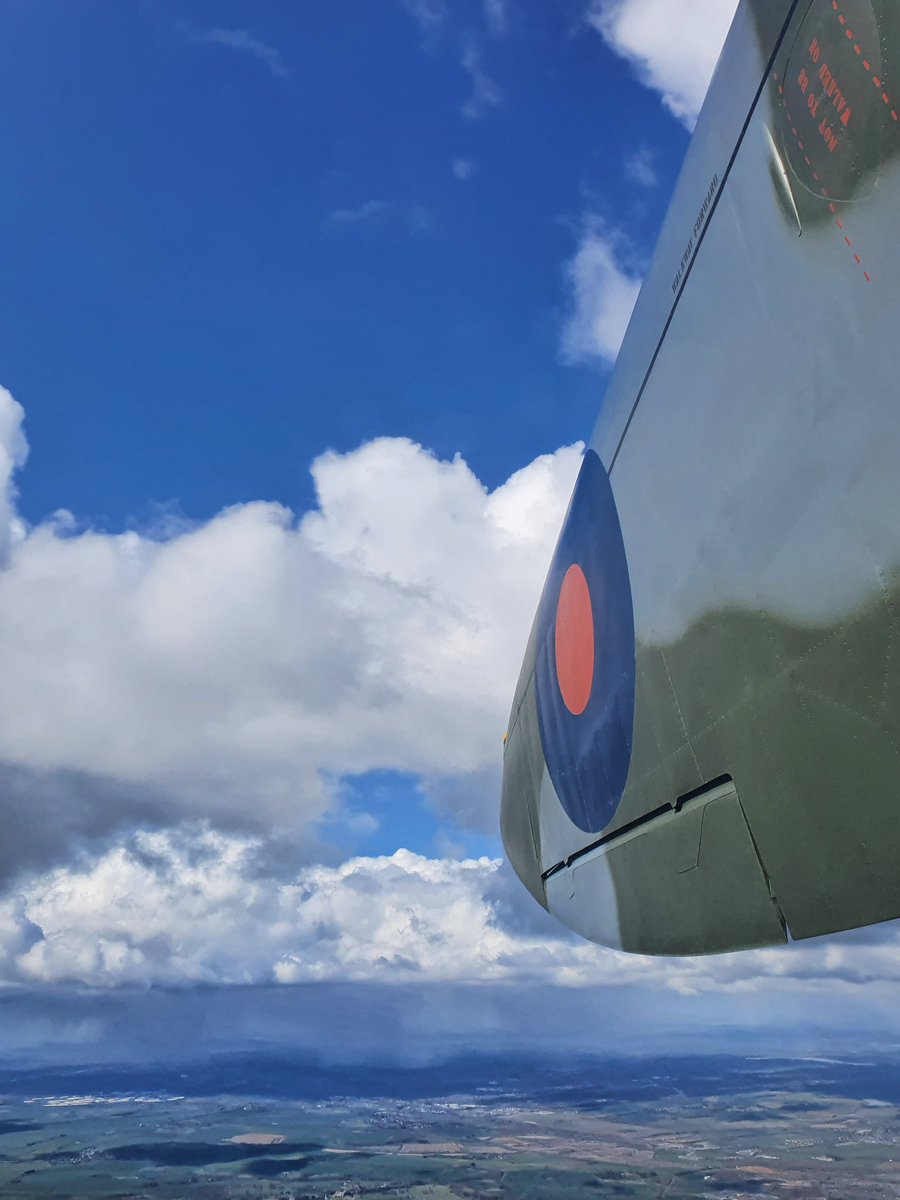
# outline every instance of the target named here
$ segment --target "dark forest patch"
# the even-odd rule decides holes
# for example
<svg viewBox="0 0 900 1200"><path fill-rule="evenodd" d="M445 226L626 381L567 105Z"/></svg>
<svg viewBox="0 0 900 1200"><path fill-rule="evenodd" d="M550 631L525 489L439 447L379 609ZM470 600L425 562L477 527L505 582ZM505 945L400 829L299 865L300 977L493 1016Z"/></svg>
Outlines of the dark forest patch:
<svg viewBox="0 0 900 1200"><path fill-rule="evenodd" d="M132 1143L104 1151L104 1157L126 1162L147 1161L162 1166L201 1166L234 1163L249 1160L304 1154L320 1151L323 1146L319 1143L281 1143L275 1146L269 1145L262 1146L193 1142Z"/></svg>

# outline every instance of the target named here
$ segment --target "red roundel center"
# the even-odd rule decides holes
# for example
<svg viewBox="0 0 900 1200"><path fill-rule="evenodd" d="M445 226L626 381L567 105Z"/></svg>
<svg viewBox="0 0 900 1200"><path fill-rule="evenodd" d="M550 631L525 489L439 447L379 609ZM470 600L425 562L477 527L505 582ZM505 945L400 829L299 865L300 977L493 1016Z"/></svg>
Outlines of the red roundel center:
<svg viewBox="0 0 900 1200"><path fill-rule="evenodd" d="M561 693L567 708L575 716L581 715L588 705L593 683L595 660L594 624L589 586L582 568L574 563L567 571L560 591L555 624L555 647L557 676Z"/></svg>

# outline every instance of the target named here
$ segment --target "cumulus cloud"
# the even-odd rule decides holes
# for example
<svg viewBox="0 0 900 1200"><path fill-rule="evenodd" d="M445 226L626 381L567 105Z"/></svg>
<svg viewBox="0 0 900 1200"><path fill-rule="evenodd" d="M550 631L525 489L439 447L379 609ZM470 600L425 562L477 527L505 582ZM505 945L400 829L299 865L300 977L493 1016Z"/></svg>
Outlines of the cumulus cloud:
<svg viewBox="0 0 900 1200"><path fill-rule="evenodd" d="M279 50L243 30L217 27L207 30L198 30L182 26L187 37L194 43L221 46L248 55L263 64L275 77L286 78L290 75Z"/></svg>
<svg viewBox="0 0 900 1200"><path fill-rule="evenodd" d="M532 971L544 959L542 939L508 933L495 921L488 891L500 864L486 859L465 862L429 859L401 850L389 858L353 859L337 867L313 866L279 885L256 869L260 841L198 829L138 834L89 862L32 878L15 897L0 903L0 980L38 984L75 983L93 986L293 983L332 980L502 980ZM572 946L566 956L575 969L588 948Z"/></svg>
<svg viewBox="0 0 900 1200"><path fill-rule="evenodd" d="M9 985L172 986L286 985L308 983L535 985L547 980L562 988L637 988L687 997L801 995L825 987L834 997L851 995L862 986L894 990L900 981L900 936L895 926L865 936L826 940L779 949L701 959L651 959L604 950L569 936L532 902L498 860L435 860L402 849L390 856L352 859L337 866L312 865L280 881L260 869L261 839L229 835L196 824L173 830L136 833L83 862L34 875L0 902L0 983Z"/></svg>
<svg viewBox="0 0 900 1200"><path fill-rule="evenodd" d="M563 270L569 293L569 312L562 331L562 352L564 360L570 364L594 361L614 362L625 334L642 282L622 260L622 238L606 230L596 221L588 218L576 253Z"/></svg>
<svg viewBox="0 0 900 1200"><path fill-rule="evenodd" d="M737 6L737 0L592 0L586 18L614 51L632 63L643 83L660 93L667 108L689 128L693 126L708 88L712 74Z"/></svg>
<svg viewBox="0 0 900 1200"><path fill-rule="evenodd" d="M537 460L490 493L460 458L445 463L405 439L379 439L350 454L325 454L312 466L319 506L299 518L275 503L237 505L192 528L175 526L167 537L76 530L57 518L25 531L11 501L10 466L25 459L21 409L6 392L0 394L0 461L7 464L0 538L9 548L0 586L0 812L31 829L43 850L31 860L20 837L17 854L25 864L43 862L60 841L120 829L124 815L165 824L186 817L205 817L226 828L309 831L335 801L330 779L381 768L438 776L479 772L494 764L531 618L581 453L577 446ZM51 839L38 828L60 810L66 813Z"/></svg>
<svg viewBox="0 0 900 1200"><path fill-rule="evenodd" d="M896 926L777 950L696 960L653 960L604 951L567 935L495 860L455 861L410 853L322 864L315 852L315 823L336 802L328 780L381 767L418 774L435 809L477 827L495 822L500 736L538 592L581 456L577 446L538 459L489 492L460 457L444 462L405 439L379 439L349 454L324 454L312 465L318 504L299 518L271 502L238 505L192 528L177 524L154 536L80 530L61 517L27 529L16 511L12 472L27 456L20 405L0 390L0 536L8 551L0 576L0 870L0 984L30 987L339 984L481 984L630 989L648 996L729 997L808 994L895 996L900 979L900 939Z"/></svg>
<svg viewBox="0 0 900 1200"><path fill-rule="evenodd" d="M458 157L453 159L451 166L452 173L456 179L463 182L470 179L474 170L474 163L469 159Z"/></svg>

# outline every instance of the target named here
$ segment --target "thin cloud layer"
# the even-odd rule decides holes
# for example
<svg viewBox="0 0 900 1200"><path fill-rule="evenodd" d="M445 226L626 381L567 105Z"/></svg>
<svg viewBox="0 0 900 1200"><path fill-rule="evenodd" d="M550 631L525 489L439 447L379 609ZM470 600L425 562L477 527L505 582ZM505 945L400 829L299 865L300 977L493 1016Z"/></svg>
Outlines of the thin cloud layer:
<svg viewBox="0 0 900 1200"><path fill-rule="evenodd" d="M626 156L625 165L625 176L628 181L636 184L641 187L649 189L655 188L659 182L655 164L655 157L653 152L647 145L641 145Z"/></svg>
<svg viewBox="0 0 900 1200"><path fill-rule="evenodd" d="M429 34L441 27L446 20L448 13L446 0L401 0L402 4L419 26L422 34Z"/></svg>
<svg viewBox="0 0 900 1200"><path fill-rule="evenodd" d="M471 120L479 120L490 110L503 104L504 95L501 88L484 67L482 50L478 42L470 36L465 36L462 43L461 66L470 79L470 93L462 107L463 115Z"/></svg>
<svg viewBox="0 0 900 1200"><path fill-rule="evenodd" d="M628 60L646 85L660 93L668 110L688 127L693 128L737 6L737 0L592 0L587 13L588 22L598 31L613 51Z"/></svg>
<svg viewBox="0 0 900 1200"><path fill-rule="evenodd" d="M372 199L352 208L335 209L328 214L325 223L326 227L354 225L372 220L388 211L391 207L390 202Z"/></svg>
<svg viewBox="0 0 900 1200"><path fill-rule="evenodd" d="M613 233L608 233L595 221L589 219L575 255L564 267L564 276L568 291L568 315L563 326L561 348L564 361L572 364L598 361L609 364L616 360L642 283L621 260L621 239Z"/></svg>
<svg viewBox="0 0 900 1200"><path fill-rule="evenodd" d="M279 51L274 47L253 36L245 30L218 27L207 30L196 30L184 26L185 33L191 41L200 44L219 46L248 55L264 65L272 75L278 78L287 78L290 74Z"/></svg>
<svg viewBox="0 0 900 1200"><path fill-rule="evenodd" d="M508 0L484 0L484 10L486 23L490 32L495 36L502 36L509 31L510 17Z"/></svg>

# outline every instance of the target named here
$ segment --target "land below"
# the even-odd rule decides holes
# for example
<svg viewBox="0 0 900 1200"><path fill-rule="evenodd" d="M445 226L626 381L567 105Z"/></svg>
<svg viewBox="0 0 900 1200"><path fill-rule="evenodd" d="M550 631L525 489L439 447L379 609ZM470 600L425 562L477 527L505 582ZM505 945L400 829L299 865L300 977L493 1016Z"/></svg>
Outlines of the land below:
<svg viewBox="0 0 900 1200"><path fill-rule="evenodd" d="M0 1197L98 1198L339 1200L366 1195L401 1200L485 1200L496 1197L547 1200L597 1196L644 1200L731 1200L760 1196L839 1200L900 1196L900 1063L727 1057L615 1059L554 1064L463 1060L422 1069L327 1069L301 1061L231 1058L138 1074L129 1068L82 1068L65 1071L0 1071ZM233 1086L240 1077L257 1089L241 1092Z"/></svg>

